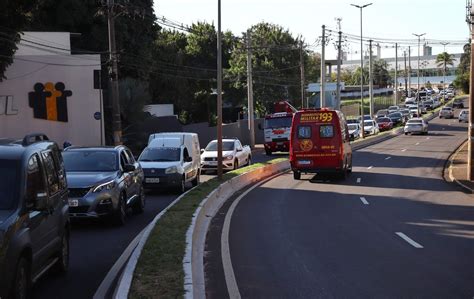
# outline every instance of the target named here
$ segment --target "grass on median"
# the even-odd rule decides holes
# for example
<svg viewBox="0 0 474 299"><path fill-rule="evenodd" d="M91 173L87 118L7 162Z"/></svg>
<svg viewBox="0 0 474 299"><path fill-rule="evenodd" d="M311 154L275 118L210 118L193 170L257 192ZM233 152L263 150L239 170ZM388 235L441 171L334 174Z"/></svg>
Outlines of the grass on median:
<svg viewBox="0 0 474 299"><path fill-rule="evenodd" d="M136 268L129 297L132 298L180 298L184 297L184 291L183 287L184 283L183 258L185 253L186 241L186 233L191 223L193 214L203 199L219 186L222 182L215 178L203 183L202 183L189 192L177 203L164 214L150 234L149 238L143 249ZM278 163L286 160L286 158L279 158L263 163L256 163L250 166L226 173L223 177L225 181L249 171L266 165Z"/></svg>

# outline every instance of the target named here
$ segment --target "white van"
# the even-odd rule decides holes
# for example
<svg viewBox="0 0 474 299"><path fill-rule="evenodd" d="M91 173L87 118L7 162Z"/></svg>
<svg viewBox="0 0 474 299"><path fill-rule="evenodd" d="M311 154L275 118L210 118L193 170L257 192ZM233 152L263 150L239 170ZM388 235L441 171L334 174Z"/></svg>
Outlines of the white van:
<svg viewBox="0 0 474 299"><path fill-rule="evenodd" d="M197 133L179 133L161 133L151 134L149 138L148 145L143 151L138 160L143 169L145 176L144 183L144 187L148 189L163 187L177 187L182 194L186 189L186 183L191 182L193 186L199 185L200 175L200 147Z"/></svg>

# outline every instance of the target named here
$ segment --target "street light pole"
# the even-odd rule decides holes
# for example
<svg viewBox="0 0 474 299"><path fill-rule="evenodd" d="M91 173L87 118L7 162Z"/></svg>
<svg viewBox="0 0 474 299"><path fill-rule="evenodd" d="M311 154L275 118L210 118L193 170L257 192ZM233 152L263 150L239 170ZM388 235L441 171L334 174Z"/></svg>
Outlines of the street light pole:
<svg viewBox="0 0 474 299"><path fill-rule="evenodd" d="M362 12L363 8L370 6L373 3L367 3L369 4L361 5L352 4L350 5L360 9L360 28L361 34L360 38L361 44L361 81L361 124L360 122L362 134L362 138L365 138L364 125L364 113L363 92L363 24L362 20L363 20L362 16L363 16Z"/></svg>
<svg viewBox="0 0 474 299"><path fill-rule="evenodd" d="M444 65L443 72L443 99L445 99L445 84L446 78L445 80L446 74L446 68ZM443 45L443 53L446 53L446 45L450 44L448 43L450 42L444 42L440 43Z"/></svg>
<svg viewBox="0 0 474 299"><path fill-rule="evenodd" d="M412 34L418 37L418 56L417 63L418 67L417 72L417 93L418 111L418 115L420 115L420 100L421 102L420 95L420 44L421 36L423 36L427 33L420 34L416 34L414 33Z"/></svg>
<svg viewBox="0 0 474 299"><path fill-rule="evenodd" d="M222 180L223 176L222 157L222 147L223 149L222 140L222 46L221 23L221 0L218 0L218 10L217 43L217 165L217 169L218 179Z"/></svg>

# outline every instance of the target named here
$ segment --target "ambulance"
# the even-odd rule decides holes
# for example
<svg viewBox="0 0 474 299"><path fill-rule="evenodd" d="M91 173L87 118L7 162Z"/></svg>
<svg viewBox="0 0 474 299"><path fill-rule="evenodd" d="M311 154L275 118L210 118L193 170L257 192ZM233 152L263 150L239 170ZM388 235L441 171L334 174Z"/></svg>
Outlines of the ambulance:
<svg viewBox="0 0 474 299"><path fill-rule="evenodd" d="M302 173L333 173L342 178L346 178L349 173L352 172L352 151L350 143L351 140L348 127L343 113L337 110L333 110L326 108L319 108L317 109L304 109L295 113L293 117L290 136L290 161L293 174L295 180L299 180Z"/></svg>

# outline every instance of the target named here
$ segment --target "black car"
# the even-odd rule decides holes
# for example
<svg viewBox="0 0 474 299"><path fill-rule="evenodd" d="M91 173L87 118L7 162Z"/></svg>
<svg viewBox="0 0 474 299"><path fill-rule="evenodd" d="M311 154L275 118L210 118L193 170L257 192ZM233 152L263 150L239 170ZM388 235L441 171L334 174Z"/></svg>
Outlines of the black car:
<svg viewBox="0 0 474 299"><path fill-rule="evenodd" d="M60 151L56 143L50 142L44 134L32 134L19 141L0 139L0 298L29 298L31 285L52 267L59 272L66 272L69 264L69 237L70 227L67 201L68 197L66 176Z"/></svg>
<svg viewBox="0 0 474 299"><path fill-rule="evenodd" d="M464 108L464 104L462 99L458 99L454 100L454 101L452 105L453 108L462 108L460 109Z"/></svg>
<svg viewBox="0 0 474 299"><path fill-rule="evenodd" d="M393 122L394 126L400 124L404 123L405 120L403 114L399 112L393 112L395 113L390 113L387 117Z"/></svg>
<svg viewBox="0 0 474 299"><path fill-rule="evenodd" d="M128 208L132 208L135 213L143 213L145 204L145 196L142 184L145 176L140 165L134 158L130 150L124 146L115 147L68 147L63 153L69 188L69 210L71 218L99 218L110 217L116 224L123 225L125 222Z"/></svg>

